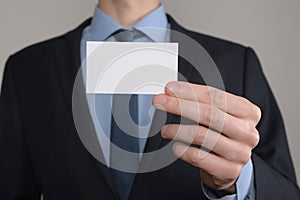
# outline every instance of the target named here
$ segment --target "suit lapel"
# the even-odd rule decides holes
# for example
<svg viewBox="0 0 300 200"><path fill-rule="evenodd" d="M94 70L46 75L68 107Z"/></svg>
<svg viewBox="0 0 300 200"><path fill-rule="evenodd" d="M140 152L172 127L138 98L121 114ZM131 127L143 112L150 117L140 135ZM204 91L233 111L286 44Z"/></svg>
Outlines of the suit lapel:
<svg viewBox="0 0 300 200"><path fill-rule="evenodd" d="M72 98L73 88L76 76L81 65L80 52L80 42L82 34L83 29L90 24L90 20L87 20L77 28L63 36L56 42L59 43L55 46L62 48L56 48L55 53L56 63L58 75L61 87L63 91L64 97L71 112L72 112Z"/></svg>
<svg viewBox="0 0 300 200"><path fill-rule="evenodd" d="M81 121L80 125L76 124L76 129L82 133L87 133L88 135L79 134L80 139L88 150L90 150L88 147L92 148L92 155L89 154L93 163L94 163L99 173L96 174L103 176L102 177L117 199L118 197L117 191L115 187L108 168L103 164L98 161L93 155L97 156L103 159L103 154L100 147L91 117L86 99L85 90L82 77L80 53L80 43L82 35L83 29L90 24L91 20L89 19L82 24L76 29L70 32L63 37L58 41L60 43L55 46L62 47L56 49L55 54L58 77L60 82L61 88L63 92L66 103L73 115L74 121L77 118L85 121L83 122ZM72 107L76 107L77 112L73 113ZM76 101L71 101L73 96ZM78 76L76 80L77 74Z"/></svg>

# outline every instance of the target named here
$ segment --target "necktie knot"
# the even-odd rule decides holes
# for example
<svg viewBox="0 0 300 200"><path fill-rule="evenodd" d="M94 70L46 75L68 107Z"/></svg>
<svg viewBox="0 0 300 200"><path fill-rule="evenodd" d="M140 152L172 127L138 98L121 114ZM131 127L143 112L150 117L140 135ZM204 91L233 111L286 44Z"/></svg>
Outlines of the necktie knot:
<svg viewBox="0 0 300 200"><path fill-rule="evenodd" d="M112 36L117 40L115 41L122 42L131 42L137 39L138 38L142 37L145 35L142 32L136 29L124 30L126 29L120 29L118 30L111 35Z"/></svg>

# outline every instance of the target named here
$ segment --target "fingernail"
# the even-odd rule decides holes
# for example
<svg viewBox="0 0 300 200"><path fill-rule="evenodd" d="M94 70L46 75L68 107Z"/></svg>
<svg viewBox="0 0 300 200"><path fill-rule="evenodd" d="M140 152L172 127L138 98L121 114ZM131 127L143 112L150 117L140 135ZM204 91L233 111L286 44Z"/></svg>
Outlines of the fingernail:
<svg viewBox="0 0 300 200"><path fill-rule="evenodd" d="M179 85L175 82L169 82L166 87L167 87L167 89L171 91L173 93L179 90Z"/></svg>
<svg viewBox="0 0 300 200"><path fill-rule="evenodd" d="M153 107L160 110L165 111L167 109L163 108L165 107L159 104L154 104Z"/></svg>
<svg viewBox="0 0 300 200"><path fill-rule="evenodd" d="M179 153L180 150L180 147L178 146L180 146L178 142L175 142L172 147L172 149L175 155L178 155L176 156L180 155L180 151Z"/></svg>
<svg viewBox="0 0 300 200"><path fill-rule="evenodd" d="M166 99L165 95L160 95L157 97L156 104L163 105L166 103Z"/></svg>
<svg viewBox="0 0 300 200"><path fill-rule="evenodd" d="M168 125L166 125L161 128L161 133L163 137L167 135L167 131Z"/></svg>

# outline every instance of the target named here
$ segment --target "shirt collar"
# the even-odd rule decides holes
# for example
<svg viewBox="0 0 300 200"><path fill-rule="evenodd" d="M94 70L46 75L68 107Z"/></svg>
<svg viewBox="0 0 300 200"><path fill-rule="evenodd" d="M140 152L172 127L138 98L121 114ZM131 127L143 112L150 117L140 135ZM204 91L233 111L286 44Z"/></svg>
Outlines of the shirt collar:
<svg viewBox="0 0 300 200"><path fill-rule="evenodd" d="M154 10L138 22L133 28L137 29L141 31L146 35L156 42L163 42L165 39L165 33L168 26L168 22L163 5L161 4L158 8ZM120 29L126 29L123 27L106 14L97 6L96 7L90 28L92 40L97 40L102 41L108 38L111 34Z"/></svg>

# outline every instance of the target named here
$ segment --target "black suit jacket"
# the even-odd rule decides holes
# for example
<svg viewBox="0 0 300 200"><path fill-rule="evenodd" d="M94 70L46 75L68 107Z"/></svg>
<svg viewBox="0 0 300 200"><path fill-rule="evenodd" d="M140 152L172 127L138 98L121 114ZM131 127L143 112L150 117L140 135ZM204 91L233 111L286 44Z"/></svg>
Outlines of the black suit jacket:
<svg viewBox="0 0 300 200"><path fill-rule="evenodd" d="M91 23L89 19L76 29L64 35L29 47L15 54L8 59L5 69L0 101L0 200L25 199L39 199L41 192L46 200L72 199L89 200L97 200L102 199L109 200L118 198L107 167L95 160L86 149L79 138L74 124L72 112L72 90L76 75L80 66L80 41L83 29ZM259 145L254 149L252 158L254 165L256 195L257 199L299 199L299 190L296 184L295 175L289 151L282 118L271 91L264 76L258 60L253 50L239 45L187 30L176 23L172 18L168 17L172 29L180 32L194 39L205 48L219 68L227 91L245 97L260 107L262 111L262 119L258 126L261 137ZM202 192L198 169L180 160L176 161L165 168L156 171L137 175L129 199L206 199ZM203 84L202 78L189 63L181 59L179 65L179 71L187 77L190 82ZM151 151L159 148L168 142L164 140L158 134L147 141L146 151ZM171 116L168 123L176 123L176 116ZM94 132L92 128L87 128L85 132ZM87 112L86 116L88 124L90 117ZM198 52L191 52L196 56Z"/></svg>

